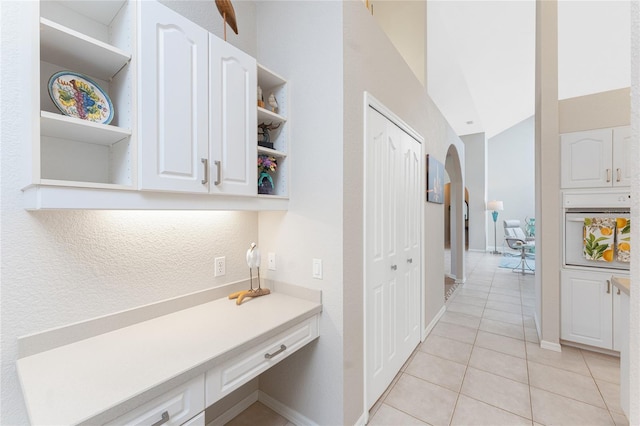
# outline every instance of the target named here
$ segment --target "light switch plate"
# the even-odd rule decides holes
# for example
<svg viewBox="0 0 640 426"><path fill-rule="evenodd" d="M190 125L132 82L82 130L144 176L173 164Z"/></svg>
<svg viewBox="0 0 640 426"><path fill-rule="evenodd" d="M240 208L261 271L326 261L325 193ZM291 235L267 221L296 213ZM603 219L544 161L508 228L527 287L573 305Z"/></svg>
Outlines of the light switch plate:
<svg viewBox="0 0 640 426"><path fill-rule="evenodd" d="M322 260L320 259L313 259L312 264L312 277L316 279L322 279L323 274L322 269Z"/></svg>
<svg viewBox="0 0 640 426"><path fill-rule="evenodd" d="M275 253L269 252L268 255L268 269L271 270L276 270L276 257Z"/></svg>

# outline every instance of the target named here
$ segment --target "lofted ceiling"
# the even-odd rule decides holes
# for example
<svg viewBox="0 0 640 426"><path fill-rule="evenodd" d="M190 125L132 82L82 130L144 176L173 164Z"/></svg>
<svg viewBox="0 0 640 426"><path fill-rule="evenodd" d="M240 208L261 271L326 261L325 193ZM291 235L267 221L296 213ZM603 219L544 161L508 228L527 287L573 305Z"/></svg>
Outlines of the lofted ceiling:
<svg viewBox="0 0 640 426"><path fill-rule="evenodd" d="M428 0L427 5L427 76L429 93L458 135L484 132L488 139L534 114L535 62L535 0L507 0L499 1L473 0ZM558 8L559 70L559 98L563 99L630 86L630 2L611 0L560 0Z"/></svg>

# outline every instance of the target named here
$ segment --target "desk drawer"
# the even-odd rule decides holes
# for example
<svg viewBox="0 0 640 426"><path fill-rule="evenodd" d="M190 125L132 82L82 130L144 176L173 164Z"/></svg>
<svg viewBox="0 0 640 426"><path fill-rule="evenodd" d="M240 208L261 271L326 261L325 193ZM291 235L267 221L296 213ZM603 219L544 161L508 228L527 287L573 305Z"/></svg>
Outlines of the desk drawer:
<svg viewBox="0 0 640 426"><path fill-rule="evenodd" d="M209 406L240 386L247 382L299 349L319 336L318 321L318 314L294 326L274 337L245 351L239 355L220 364L207 372L205 381L206 397L206 405Z"/></svg>
<svg viewBox="0 0 640 426"><path fill-rule="evenodd" d="M163 395L123 415L108 423L106 426L139 425L161 425L165 426L176 425L181 425L205 409L204 398L204 375L200 375L194 379L169 391Z"/></svg>

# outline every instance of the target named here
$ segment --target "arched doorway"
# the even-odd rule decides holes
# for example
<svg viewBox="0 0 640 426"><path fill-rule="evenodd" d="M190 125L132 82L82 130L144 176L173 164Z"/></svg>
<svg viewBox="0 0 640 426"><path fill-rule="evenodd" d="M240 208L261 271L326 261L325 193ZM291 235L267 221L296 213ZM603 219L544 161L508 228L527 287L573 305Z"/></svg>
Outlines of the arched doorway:
<svg viewBox="0 0 640 426"><path fill-rule="evenodd" d="M465 211L465 196L464 179L462 171L461 156L456 145L450 145L447 152L445 163L445 170L449 179L449 204L445 204L445 208L450 211L445 212L445 218L448 218L449 237L448 242L450 249L450 268L446 268L450 271L450 278L454 280L457 284L465 281L464 260L464 255L466 244Z"/></svg>

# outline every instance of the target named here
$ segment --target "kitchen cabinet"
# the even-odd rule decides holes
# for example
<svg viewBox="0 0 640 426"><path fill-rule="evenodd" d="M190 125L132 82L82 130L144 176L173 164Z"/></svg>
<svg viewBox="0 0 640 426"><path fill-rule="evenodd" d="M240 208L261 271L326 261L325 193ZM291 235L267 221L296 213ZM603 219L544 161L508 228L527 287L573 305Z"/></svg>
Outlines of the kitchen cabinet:
<svg viewBox="0 0 640 426"><path fill-rule="evenodd" d="M209 180L210 192L239 195L257 195L257 178L255 129L256 123L256 62L254 58L215 36L209 35L209 52L210 84L209 88L210 114L209 124L210 132L210 158L213 162Z"/></svg>
<svg viewBox="0 0 640 426"><path fill-rule="evenodd" d="M209 33L183 16L156 1L117 0L105 2L37 1L30 9L34 20L33 52L38 52L39 64L33 71L34 98L41 99L32 113L35 121L33 143L24 149L28 168L23 188L26 209L197 209L287 210L289 172L286 123L287 99L285 80L258 65L255 59ZM113 102L115 116L109 126L62 115L48 97L47 83L50 75L65 69L86 74L103 88ZM279 167L274 176L275 190L271 196L257 196L257 116L281 126L274 134L275 149L260 148L262 152L277 157ZM256 107L258 72L266 94L274 93L280 105L276 112Z"/></svg>
<svg viewBox="0 0 640 426"><path fill-rule="evenodd" d="M220 39L158 2L141 2L141 38L146 43L141 52L141 97L147 106L141 109L141 134L140 189L184 192L242 195L256 195L255 135L256 61L252 57Z"/></svg>
<svg viewBox="0 0 640 426"><path fill-rule="evenodd" d="M599 272L588 270L562 269L561 274L561 339L601 348L620 351L620 296L612 285L610 272Z"/></svg>
<svg viewBox="0 0 640 426"><path fill-rule="evenodd" d="M135 161L136 149L136 139L133 131L135 115L134 107L136 80L135 75L136 59L133 52L135 6L133 2L119 0L110 2L86 2L40 1L34 9L38 11L38 30L37 45L33 47L38 62L34 68L32 85L39 93L34 120L34 135L31 146L27 148L28 168L26 185L45 185L121 189L133 189L136 185ZM100 124L74 117L64 115L58 110L49 96L48 85L50 77L61 70L68 70L85 75L98 84L111 99L115 115L110 124Z"/></svg>
<svg viewBox="0 0 640 426"><path fill-rule="evenodd" d="M208 32L160 3L153 1L139 2L140 10L140 76L140 189L208 193L208 163L209 159L208 136Z"/></svg>
<svg viewBox="0 0 640 426"><path fill-rule="evenodd" d="M561 135L561 188L586 188L623 187L630 185L631 170L629 160L630 156L631 138L629 126L570 133Z"/></svg>

